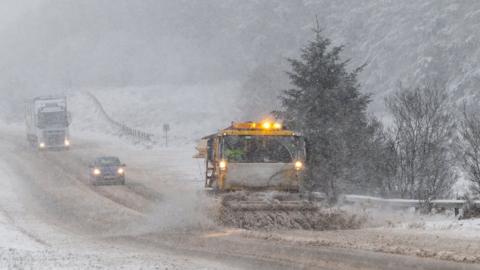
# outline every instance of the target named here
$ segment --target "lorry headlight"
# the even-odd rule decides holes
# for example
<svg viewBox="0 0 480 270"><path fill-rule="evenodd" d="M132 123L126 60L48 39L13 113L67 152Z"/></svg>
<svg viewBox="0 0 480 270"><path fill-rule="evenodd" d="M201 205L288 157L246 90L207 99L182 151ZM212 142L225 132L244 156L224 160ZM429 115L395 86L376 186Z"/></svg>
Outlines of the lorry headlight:
<svg viewBox="0 0 480 270"><path fill-rule="evenodd" d="M46 146L44 142L41 142L39 145L40 148L45 148L45 146Z"/></svg>
<svg viewBox="0 0 480 270"><path fill-rule="evenodd" d="M93 174L96 175L100 175L101 173L100 169L96 168L93 170Z"/></svg>
<svg viewBox="0 0 480 270"><path fill-rule="evenodd" d="M296 161L294 165L294 166L296 170L300 170L303 169L303 163L300 161Z"/></svg>
<svg viewBox="0 0 480 270"><path fill-rule="evenodd" d="M227 162L225 160L221 160L219 163L219 169L223 171L224 170L226 170L227 166Z"/></svg>
<svg viewBox="0 0 480 270"><path fill-rule="evenodd" d="M65 139L64 144L66 146L70 146L70 141L67 139Z"/></svg>
<svg viewBox="0 0 480 270"><path fill-rule="evenodd" d="M117 173L121 175L124 174L125 170L122 168L118 168Z"/></svg>

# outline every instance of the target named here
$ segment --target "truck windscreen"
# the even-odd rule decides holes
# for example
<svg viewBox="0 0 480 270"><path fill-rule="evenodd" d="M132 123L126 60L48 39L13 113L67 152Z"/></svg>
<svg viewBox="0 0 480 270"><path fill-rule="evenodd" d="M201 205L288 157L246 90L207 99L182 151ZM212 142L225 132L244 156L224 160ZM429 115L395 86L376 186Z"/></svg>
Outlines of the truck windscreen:
<svg viewBox="0 0 480 270"><path fill-rule="evenodd" d="M57 127L61 126L62 127L66 125L67 123L67 117L65 112L63 111L59 111L57 112L41 112L38 114L38 118L37 123L39 128L53 127Z"/></svg>
<svg viewBox="0 0 480 270"><path fill-rule="evenodd" d="M245 163L291 163L299 154L302 150L300 141L298 137L288 136L225 136L222 150L224 158L230 162Z"/></svg>

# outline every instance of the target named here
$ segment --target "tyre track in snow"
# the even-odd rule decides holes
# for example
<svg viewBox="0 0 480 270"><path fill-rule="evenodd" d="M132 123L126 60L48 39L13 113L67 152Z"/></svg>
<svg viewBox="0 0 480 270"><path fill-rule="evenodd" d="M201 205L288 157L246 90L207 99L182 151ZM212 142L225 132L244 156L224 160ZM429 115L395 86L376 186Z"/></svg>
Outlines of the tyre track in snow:
<svg viewBox="0 0 480 270"><path fill-rule="evenodd" d="M142 213L127 207L101 195L90 188L84 181L79 179L77 174L68 170L54 160L50 155L60 155L62 159L68 160L69 152L57 152L48 153L32 151L16 138L8 138L15 146L15 151L11 154L6 153L6 161L20 177L19 190L23 190L26 202L35 212L46 215L46 221L59 225L63 224L68 225L68 229L74 228L84 231L104 233L120 230L131 221L142 219Z"/></svg>
<svg viewBox="0 0 480 270"><path fill-rule="evenodd" d="M43 246L50 247L52 246L44 240L42 239L38 236L32 233L23 227L24 226L19 225L9 212L3 207L0 207L0 211L2 215L6 218L9 224L21 233L34 242Z"/></svg>
<svg viewBox="0 0 480 270"><path fill-rule="evenodd" d="M151 206L161 200L162 195L154 190L144 185L144 179L146 176L138 172L139 168L131 170L127 167L127 177L125 185L116 185L94 186L89 182L88 170L88 165L94 158L103 154L107 150L100 150L99 144L89 141L82 140L77 142L83 145L88 145L88 147L81 147L78 149L74 148L66 152L45 152L43 153L53 164L61 167L66 173L75 175L74 179L78 181L96 193L138 213L143 215Z"/></svg>
<svg viewBox="0 0 480 270"><path fill-rule="evenodd" d="M73 153L69 151L64 153L41 153L48 159L51 166L58 166L66 174L77 175L73 179L93 192L100 196L105 198L118 205L129 209L139 215L144 216L144 212L147 204L146 196L142 196L139 193L133 192L133 189L129 188L130 182L124 186L111 185L101 186L94 186L89 182L88 173L88 163L85 162Z"/></svg>

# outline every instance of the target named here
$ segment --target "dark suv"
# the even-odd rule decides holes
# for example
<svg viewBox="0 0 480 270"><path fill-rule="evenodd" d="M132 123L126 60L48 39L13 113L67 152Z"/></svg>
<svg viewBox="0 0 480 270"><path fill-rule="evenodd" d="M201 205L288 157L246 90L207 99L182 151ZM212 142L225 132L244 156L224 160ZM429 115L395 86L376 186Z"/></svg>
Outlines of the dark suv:
<svg viewBox="0 0 480 270"><path fill-rule="evenodd" d="M89 167L90 169L90 180L93 185L112 184L125 184L125 167L126 165L120 162L119 158L110 156L97 157L94 162L93 161Z"/></svg>

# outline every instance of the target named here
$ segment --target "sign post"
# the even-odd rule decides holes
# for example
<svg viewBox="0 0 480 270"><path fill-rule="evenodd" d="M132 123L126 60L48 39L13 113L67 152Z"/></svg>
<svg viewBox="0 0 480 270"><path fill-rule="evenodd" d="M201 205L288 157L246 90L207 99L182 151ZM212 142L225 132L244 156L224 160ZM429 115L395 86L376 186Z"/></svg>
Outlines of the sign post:
<svg viewBox="0 0 480 270"><path fill-rule="evenodd" d="M164 137L165 135L165 147L168 147L168 133L170 129L170 125L168 124L164 124L163 126L163 130L165 134Z"/></svg>

